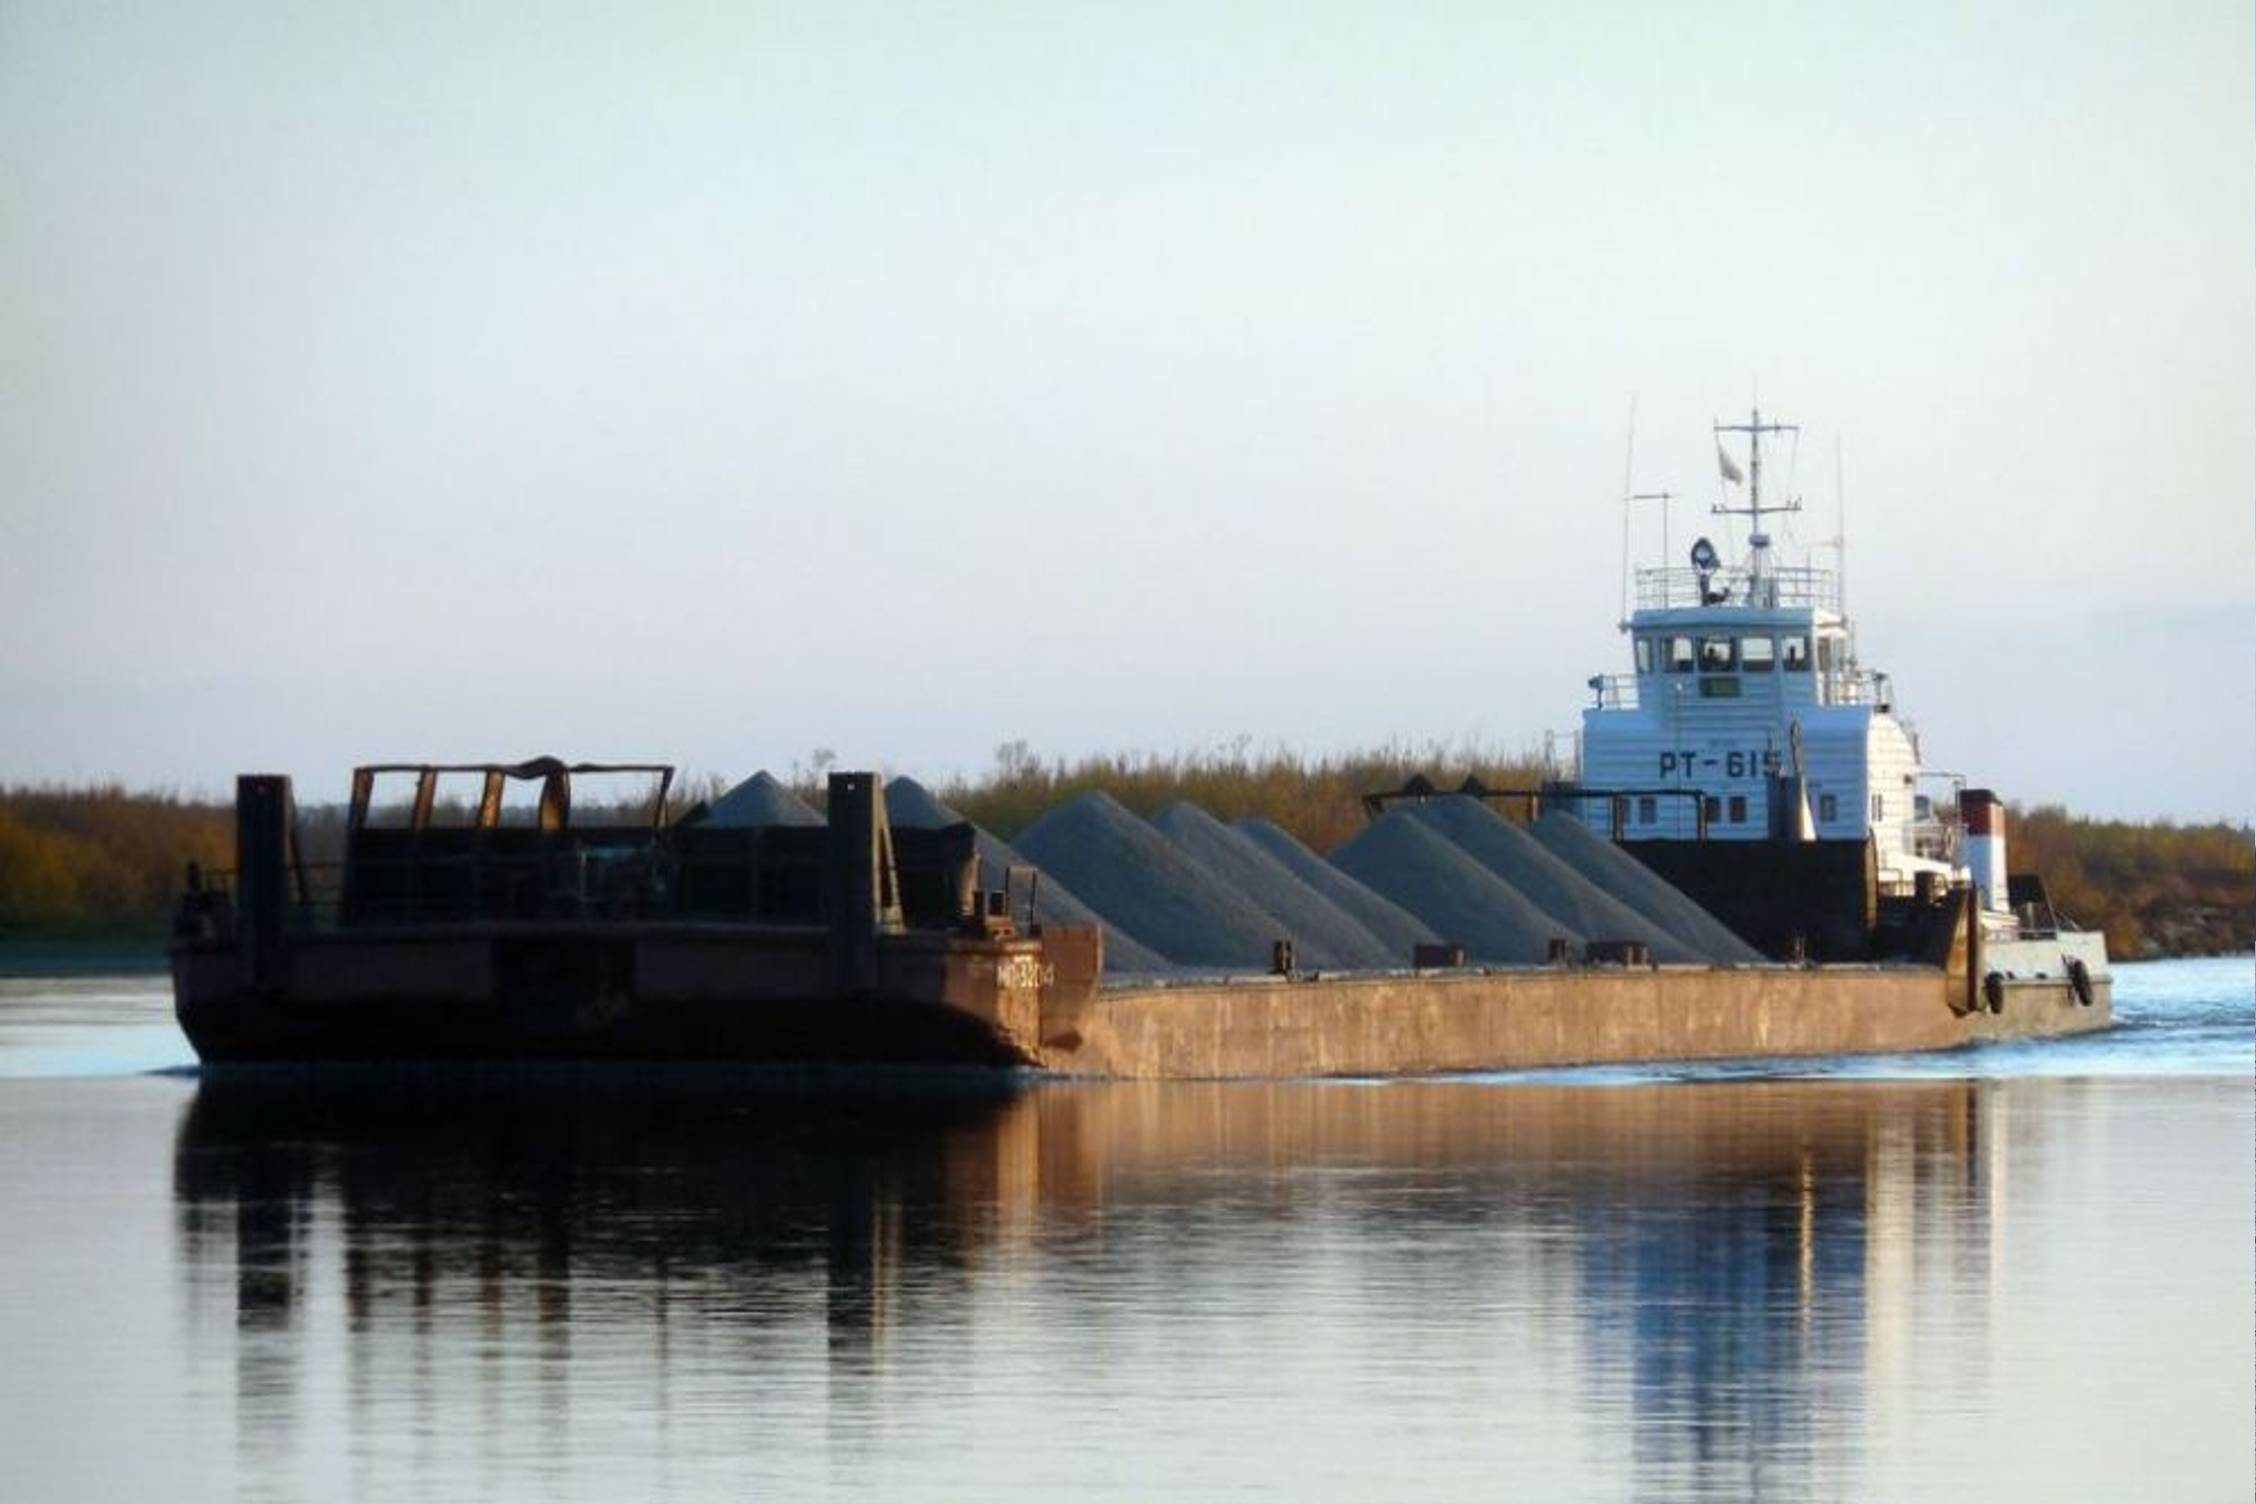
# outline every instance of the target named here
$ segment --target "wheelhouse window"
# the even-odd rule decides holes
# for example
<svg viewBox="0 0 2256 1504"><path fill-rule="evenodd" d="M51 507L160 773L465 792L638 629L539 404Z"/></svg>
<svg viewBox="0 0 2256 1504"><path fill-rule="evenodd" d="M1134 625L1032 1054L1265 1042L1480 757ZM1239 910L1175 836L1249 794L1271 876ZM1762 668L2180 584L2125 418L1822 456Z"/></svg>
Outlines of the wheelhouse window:
<svg viewBox="0 0 2256 1504"><path fill-rule="evenodd" d="M1781 668L1786 672L1807 672L1810 666L1809 657L1809 641L1805 635L1795 634L1779 638Z"/></svg>
<svg viewBox="0 0 2256 1504"><path fill-rule="evenodd" d="M1768 673L1772 671L1775 659L1775 642L1769 636L1751 637L1740 640L1740 660L1743 671L1751 673Z"/></svg>
<svg viewBox="0 0 2256 1504"><path fill-rule="evenodd" d="M1732 795L1728 801L1728 822L1735 824L1744 824L1748 816L1748 803L1745 795Z"/></svg>
<svg viewBox="0 0 2256 1504"><path fill-rule="evenodd" d="M1653 672L1654 647L1653 640L1647 637L1637 637L1634 642L1634 655L1636 672L1640 675L1646 675Z"/></svg>
<svg viewBox="0 0 2256 1504"><path fill-rule="evenodd" d="M1640 825L1651 826L1657 823L1656 797L1649 795L1644 795L1637 798L1637 820Z"/></svg>
<svg viewBox="0 0 2256 1504"><path fill-rule="evenodd" d="M1731 672L1736 664L1736 641L1729 637L1708 637L1700 640L1699 649L1699 659L1700 671L1704 673Z"/></svg>
<svg viewBox="0 0 2256 1504"><path fill-rule="evenodd" d="M1694 643L1690 637L1676 636L1668 639L1668 668L1671 673L1691 673L1695 666Z"/></svg>

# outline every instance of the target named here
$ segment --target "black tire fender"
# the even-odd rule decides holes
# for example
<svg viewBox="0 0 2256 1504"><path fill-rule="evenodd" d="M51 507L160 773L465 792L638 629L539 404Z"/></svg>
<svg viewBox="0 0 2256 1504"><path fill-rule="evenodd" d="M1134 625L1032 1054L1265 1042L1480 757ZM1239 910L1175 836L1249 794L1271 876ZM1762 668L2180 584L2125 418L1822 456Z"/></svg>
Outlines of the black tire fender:
<svg viewBox="0 0 2256 1504"><path fill-rule="evenodd" d="M2000 972L1994 970L1987 973L1983 982L1983 995L1990 1011L1994 1014L2002 1013L2005 1000L2005 979Z"/></svg>
<svg viewBox="0 0 2256 1504"><path fill-rule="evenodd" d="M2069 957L2066 963L2067 976L2071 990L2080 1006L2091 1007L2094 1000L2093 984L2087 964L2079 957Z"/></svg>

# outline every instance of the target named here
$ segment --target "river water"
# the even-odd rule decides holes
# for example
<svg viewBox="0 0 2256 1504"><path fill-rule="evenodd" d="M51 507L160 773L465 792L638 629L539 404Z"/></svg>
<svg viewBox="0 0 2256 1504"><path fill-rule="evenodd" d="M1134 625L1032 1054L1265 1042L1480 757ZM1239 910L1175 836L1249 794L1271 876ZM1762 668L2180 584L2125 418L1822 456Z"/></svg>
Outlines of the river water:
<svg viewBox="0 0 2256 1504"><path fill-rule="evenodd" d="M2248 1499L2256 1488L2255 967L2245 958L2120 967L2117 1030L2101 1038L1893 1059L1375 1082L1116 1086L1000 1079L867 1086L605 1073L416 1089L382 1081L196 1080L160 978L0 980L0 1494L12 1499L1020 1498Z"/></svg>

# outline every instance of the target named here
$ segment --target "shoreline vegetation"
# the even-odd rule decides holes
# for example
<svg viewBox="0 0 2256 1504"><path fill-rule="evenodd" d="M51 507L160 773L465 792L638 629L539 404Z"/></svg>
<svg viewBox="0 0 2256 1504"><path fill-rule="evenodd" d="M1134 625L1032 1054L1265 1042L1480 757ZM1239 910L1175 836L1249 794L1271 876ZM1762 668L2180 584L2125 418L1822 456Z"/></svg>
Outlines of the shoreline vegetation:
<svg viewBox="0 0 2256 1504"><path fill-rule="evenodd" d="M163 941L188 861L221 870L233 866L231 804L105 785L0 787L0 970L17 971L35 959L138 955ZM1144 816L1177 799L1189 799L1225 822L1253 815L1273 820L1319 851L1332 849L1362 825L1364 793L1399 788L1415 773L1441 788L1455 788L1469 776L1494 789L1529 789L1540 783L1540 758L1465 747L1402 744L1322 757L1237 746L1173 755L1123 754L1045 760L1015 741L1001 746L986 773L936 783L933 792L966 816L1009 840L1046 810L1087 790L1103 790ZM2248 825L2090 819L2049 805L2009 809L2009 857L2014 870L2041 873L2059 911L2076 924L2106 931L2110 953L2123 960L2240 953L2256 948L2256 842ZM308 861L334 860L342 842L342 813L336 805L301 806L301 836ZM804 796L818 796L830 758L821 753L786 779ZM709 777L677 791L670 814L719 792L726 781Z"/></svg>

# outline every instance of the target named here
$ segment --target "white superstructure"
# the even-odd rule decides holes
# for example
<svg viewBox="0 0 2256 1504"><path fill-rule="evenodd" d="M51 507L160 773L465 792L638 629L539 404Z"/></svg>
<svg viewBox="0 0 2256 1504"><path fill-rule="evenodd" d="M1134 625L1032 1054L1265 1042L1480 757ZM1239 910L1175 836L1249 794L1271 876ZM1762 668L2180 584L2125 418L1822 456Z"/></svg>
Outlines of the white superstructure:
<svg viewBox="0 0 2256 1504"><path fill-rule="evenodd" d="M1743 554L1728 562L1703 537L1693 545L1690 567L1639 569L1623 630L1631 642L1632 672L1591 679L1594 703L1583 711L1576 767L1558 770L1583 789L1608 793L1578 801L1577 812L1596 828L1620 840L1873 839L1883 892L1909 889L1923 870L1948 881L1964 878L1945 834L1918 798L1922 772L1917 735L1895 712L1889 678L1859 664L1853 627L1843 612L1838 571L1780 563L1764 518L1799 510L1797 500L1771 501L1763 495L1763 440L1794 429L1764 420L1758 409L1746 423L1716 425L1719 462L1735 496L1713 510L1750 519ZM1744 470L1723 448L1727 437L1747 445Z"/></svg>

